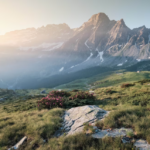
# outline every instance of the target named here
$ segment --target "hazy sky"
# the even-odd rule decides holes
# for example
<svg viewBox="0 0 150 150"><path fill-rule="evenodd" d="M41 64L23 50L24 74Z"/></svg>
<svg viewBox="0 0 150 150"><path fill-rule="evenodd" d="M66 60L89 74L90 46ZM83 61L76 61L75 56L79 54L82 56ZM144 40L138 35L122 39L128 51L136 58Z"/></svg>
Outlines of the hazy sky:
<svg viewBox="0 0 150 150"><path fill-rule="evenodd" d="M0 0L0 34L4 34L6 32L18 29L21 29L29 27L39 27L43 25L52 24L67 23L71 28L75 28L80 26L89 19L92 15L100 12L104 12L108 15L110 19L119 20L122 18L124 19L127 26L131 28L140 27L138 26L146 25L146 27L150 28L150 0Z"/></svg>

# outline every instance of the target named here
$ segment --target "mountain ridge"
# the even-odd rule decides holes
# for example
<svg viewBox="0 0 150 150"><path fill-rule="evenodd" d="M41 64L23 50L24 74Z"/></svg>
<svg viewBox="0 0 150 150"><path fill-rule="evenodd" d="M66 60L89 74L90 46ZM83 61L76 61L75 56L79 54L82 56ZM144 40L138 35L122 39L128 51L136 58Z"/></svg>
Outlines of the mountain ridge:
<svg viewBox="0 0 150 150"><path fill-rule="evenodd" d="M136 64L141 61L148 60L150 59L150 29L143 26L133 29L128 28L123 19L117 21L108 19L110 18L104 13L99 13L94 15L86 22L81 25L81 27L75 29L71 29L67 24L51 25L44 26L36 29L32 28L10 32L3 36L0 36L0 61L2 62L0 65L0 70L3 74L0 74L0 81L3 85L7 83L9 87L16 87L18 81L25 77L30 81L33 79L41 82L41 80L49 79L53 76L57 75L73 73L88 68L100 66L105 67L109 67L117 69L126 68ZM7 76L9 75L12 67L15 73L13 74L12 81L10 85L5 81L8 81ZM6 70L5 68L9 68Z"/></svg>

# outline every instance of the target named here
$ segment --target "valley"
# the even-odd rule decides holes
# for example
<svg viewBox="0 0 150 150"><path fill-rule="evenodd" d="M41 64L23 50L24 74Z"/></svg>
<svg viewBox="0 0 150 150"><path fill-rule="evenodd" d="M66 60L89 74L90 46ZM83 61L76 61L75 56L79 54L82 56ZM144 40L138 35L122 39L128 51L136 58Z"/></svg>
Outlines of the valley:
<svg viewBox="0 0 150 150"><path fill-rule="evenodd" d="M59 85L68 83L69 82L74 81L74 74L78 75L78 79L82 77L81 70L94 70L91 68L98 68L105 67L109 69L117 70L131 68L133 65L134 71L139 71L139 67L135 70L134 66L143 63L144 65L141 65L140 71L144 71L143 67L146 65L149 65L150 51L150 30L144 26L137 28L131 29L127 27L123 19L117 21L113 20L110 20L108 16L104 13L99 13L92 16L89 20L84 23L80 27L75 29L71 29L67 24L50 24L37 28L30 28L19 30L9 32L4 35L0 35L0 88L17 89L32 89L45 87L49 88L53 88L59 84L53 84L53 81L59 80L60 84ZM63 79L60 81L60 76L66 76L68 80ZM11 77L8 75L11 74Z"/></svg>

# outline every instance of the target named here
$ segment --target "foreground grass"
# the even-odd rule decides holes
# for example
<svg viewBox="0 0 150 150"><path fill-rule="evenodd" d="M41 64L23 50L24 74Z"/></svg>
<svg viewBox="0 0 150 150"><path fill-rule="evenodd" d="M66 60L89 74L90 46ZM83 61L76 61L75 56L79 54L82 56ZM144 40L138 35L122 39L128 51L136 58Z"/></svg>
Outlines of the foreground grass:
<svg viewBox="0 0 150 150"><path fill-rule="evenodd" d="M19 96L11 91L2 91L0 94L1 97L7 97L6 101L1 103L0 104L0 150L4 150L16 144L22 137L27 136L28 140L19 150L29 150L33 149L42 150L106 150L131 150L133 147L133 143L125 145L121 143L121 138L116 138L94 139L90 136L86 136L85 134L81 134L68 137L63 136L59 138L54 138L54 134L57 129L61 126L62 119L61 117L65 109L55 108L56 109L38 111L36 106L36 102L43 96L38 94L33 96L28 93L33 93L32 91L26 93L26 91L16 91L19 92ZM130 87L121 88L121 85L125 80L117 81L116 78L111 78L118 83L113 86L107 86L102 88L97 86L95 89L96 100L92 105L98 105L102 108L112 112L104 120L97 123L97 126L102 129L115 128L123 127L132 128L134 131L134 138L141 138L146 139L150 144L150 81L142 82L135 82L131 80L129 81L134 85ZM90 83L95 83L94 78ZM101 82L100 84L105 84L105 82ZM117 77L122 75L117 74ZM133 76L128 74L128 77ZM149 73L145 75L148 77ZM42 141L46 139L46 142ZM146 77L144 75L142 78ZM121 84L118 84L119 81ZM7 92L9 93L7 96Z"/></svg>
<svg viewBox="0 0 150 150"><path fill-rule="evenodd" d="M134 137L137 138L142 138L146 140L147 140L148 143L150 143L150 110L148 108L138 107L129 107L125 108L120 107L118 110L111 112L108 117L106 117L103 121L99 121L97 124L98 127L102 129L115 128L125 127L126 128L132 128L134 131Z"/></svg>
<svg viewBox="0 0 150 150"><path fill-rule="evenodd" d="M102 140L103 139L94 139L90 136L86 136L85 134L81 133L82 134L67 137L63 136L59 138L56 138L53 136L55 132L61 125L61 121L62 121L61 117L64 111L64 110L59 108L55 108L50 110L44 110L40 111L31 109L20 111L22 110L11 112L6 112L9 110L5 110L2 105L4 105L5 104L1 103L0 108L0 114L1 112L0 121L0 148L1 150L5 150L16 144L19 140L25 136L29 137L28 138L28 141L23 144L19 149L20 150L31 150L35 149L40 150L91 150L105 150L103 149L111 150L115 149L122 150L131 150L132 147L133 149L133 143L125 145L121 143L121 138L106 138ZM24 105L29 104L28 101L24 101ZM10 106L13 105L8 103L8 108L11 109ZM35 99L29 101L32 101L34 104ZM43 141L45 140L46 142Z"/></svg>
<svg viewBox="0 0 150 150"><path fill-rule="evenodd" d="M27 137L29 138L31 143L29 148L34 149L35 145L37 146L38 148L43 141L43 139L48 139L52 137L57 129L61 126L61 121L62 121L61 117L63 113L64 110L59 108L54 109L50 110L44 110L40 111L36 110L31 110L19 112L14 112L8 113L5 111L4 112L3 108L1 104L0 108L0 148L3 150L7 149L7 148L12 146L16 144L19 140L25 136L29 136Z"/></svg>
<svg viewBox="0 0 150 150"><path fill-rule="evenodd" d="M116 149L129 150L133 147L133 143L125 145L121 143L121 138L117 138L115 139L111 138L101 139L94 139L90 136L86 136L85 134L81 133L82 134L66 137L65 136L58 138L54 138L54 134L58 129L61 125L62 119L61 117L65 109L56 108L49 110L43 109L45 110L38 111L36 105L37 100L39 100L41 96L34 96L34 97L27 95L26 97L24 94L24 98L20 100L20 95L18 98L14 95L13 99L9 99L4 102L3 101L0 105L0 150L5 150L13 146L25 136L29 138L18 150L31 150L35 149L40 150L92 150L102 150L106 149L111 150Z"/></svg>
<svg viewBox="0 0 150 150"><path fill-rule="evenodd" d="M49 140L46 144L42 146L40 150L129 150L134 149L133 143L128 144L124 144L121 142L121 138L113 138L107 137L103 139L95 139L90 136L86 136L86 135L82 133L73 136L65 137L57 138L59 139L54 138Z"/></svg>
<svg viewBox="0 0 150 150"><path fill-rule="evenodd" d="M143 83L144 82L133 82L133 86L125 88L121 88L121 86L116 86L104 88L99 88L95 90L96 96L97 94L97 99L99 99L99 103L98 101L99 107L112 112L102 121L99 121L97 124L98 127L102 129L114 128L118 128L122 127L131 128L134 130L134 134L136 138L142 138L146 140L150 143L150 80L148 80Z"/></svg>

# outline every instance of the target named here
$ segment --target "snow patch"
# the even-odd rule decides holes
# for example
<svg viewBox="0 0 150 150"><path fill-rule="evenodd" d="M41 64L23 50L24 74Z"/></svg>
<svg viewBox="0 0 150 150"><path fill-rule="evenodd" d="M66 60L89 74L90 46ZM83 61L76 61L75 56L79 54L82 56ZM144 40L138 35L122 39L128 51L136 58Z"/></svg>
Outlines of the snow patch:
<svg viewBox="0 0 150 150"><path fill-rule="evenodd" d="M122 66L124 64L122 63L121 63L116 66Z"/></svg>
<svg viewBox="0 0 150 150"><path fill-rule="evenodd" d="M71 69L75 67L76 66L73 66L69 68L71 68Z"/></svg>
<svg viewBox="0 0 150 150"><path fill-rule="evenodd" d="M85 41L85 46L89 49L91 48L87 45L88 39Z"/></svg>
<svg viewBox="0 0 150 150"><path fill-rule="evenodd" d="M61 72L64 70L64 67L63 67L58 71Z"/></svg>
<svg viewBox="0 0 150 150"><path fill-rule="evenodd" d="M91 59L91 58L93 55L93 53L90 53L90 55L86 60L81 63L70 67L70 69L71 69L84 63Z"/></svg>
<svg viewBox="0 0 150 150"><path fill-rule="evenodd" d="M104 52L103 51L101 52L100 53L97 47L96 50L98 53L97 57L100 57L101 62L103 62L104 61L103 56Z"/></svg>
<svg viewBox="0 0 150 150"><path fill-rule="evenodd" d="M103 62L104 61L103 56L104 52L102 51L103 52L99 52L101 62Z"/></svg>
<svg viewBox="0 0 150 150"><path fill-rule="evenodd" d="M142 60L140 59L135 59L139 62Z"/></svg>
<svg viewBox="0 0 150 150"><path fill-rule="evenodd" d="M83 63L89 60L93 55L93 53L90 53L90 55Z"/></svg>
<svg viewBox="0 0 150 150"><path fill-rule="evenodd" d="M127 62L127 60L124 61Z"/></svg>

